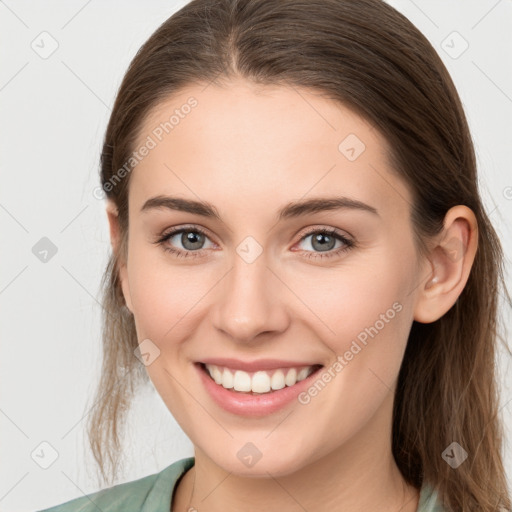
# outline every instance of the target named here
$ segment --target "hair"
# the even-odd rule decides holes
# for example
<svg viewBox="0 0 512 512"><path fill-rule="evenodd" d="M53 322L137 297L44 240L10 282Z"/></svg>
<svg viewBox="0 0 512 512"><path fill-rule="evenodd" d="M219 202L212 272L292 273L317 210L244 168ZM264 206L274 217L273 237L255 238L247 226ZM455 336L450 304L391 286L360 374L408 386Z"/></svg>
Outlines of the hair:
<svg viewBox="0 0 512 512"><path fill-rule="evenodd" d="M412 190L411 218L418 255L427 256L428 241L442 230L444 217L449 208L463 203L474 212L478 225L478 250L466 285L451 310L430 324L413 321L398 378L393 409L392 453L405 481L419 489L425 480L435 488L447 511L492 511L511 506L501 454L503 438L495 362L498 338L510 350L500 333L499 303L500 287L511 304L503 275L503 252L499 239L485 211L478 190L476 161L473 143L460 98L444 64L425 36L403 15L382 0L193 0L167 19L142 46L128 68L118 92L105 135L101 158L100 180L108 198L116 204L121 233L119 249L111 254L102 280L103 306L103 363L93 411L88 424L89 444L105 481L112 482L118 469L120 448L119 432L137 385L150 379L134 353L138 345L133 315L125 305L118 274L120 263L127 261L129 173L113 187L107 185L130 159L145 120L155 107L190 84L222 83L241 78L255 84L304 88L341 103L377 128L389 145L392 169ZM441 456L454 440L466 450L469 458L455 470Z"/></svg>

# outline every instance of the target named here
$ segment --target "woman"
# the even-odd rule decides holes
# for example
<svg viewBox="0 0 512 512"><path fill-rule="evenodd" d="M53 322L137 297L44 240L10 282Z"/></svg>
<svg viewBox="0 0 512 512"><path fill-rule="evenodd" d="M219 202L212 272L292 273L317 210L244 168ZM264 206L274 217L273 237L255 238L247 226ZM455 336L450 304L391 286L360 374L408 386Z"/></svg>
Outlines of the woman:
<svg viewBox="0 0 512 512"><path fill-rule="evenodd" d="M380 0L244 0L194 0L172 16L149 38L131 63L117 96L103 145L101 183L105 192L113 253L104 277L104 360L97 407L88 426L93 452L105 477L114 476L119 452L118 427L137 382L150 380L194 446L194 456L171 464L161 472L72 501L48 510L257 511L289 510L490 511L511 509L500 451L501 435L494 368L498 285L503 282L501 245L479 198L474 150L461 102L444 65L425 37L402 15Z"/></svg>

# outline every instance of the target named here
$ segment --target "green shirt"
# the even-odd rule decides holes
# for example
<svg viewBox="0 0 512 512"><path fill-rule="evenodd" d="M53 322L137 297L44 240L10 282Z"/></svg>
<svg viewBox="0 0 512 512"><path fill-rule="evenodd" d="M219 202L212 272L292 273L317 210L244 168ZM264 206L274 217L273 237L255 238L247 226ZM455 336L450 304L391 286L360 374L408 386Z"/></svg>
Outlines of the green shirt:
<svg viewBox="0 0 512 512"><path fill-rule="evenodd" d="M165 468L160 472L129 482L121 484L81 497L72 500L62 504L39 512L171 512L171 499L176 483L183 474L195 464L194 456L177 461ZM421 489L419 504L417 512L444 512L438 501L437 494L426 482Z"/></svg>

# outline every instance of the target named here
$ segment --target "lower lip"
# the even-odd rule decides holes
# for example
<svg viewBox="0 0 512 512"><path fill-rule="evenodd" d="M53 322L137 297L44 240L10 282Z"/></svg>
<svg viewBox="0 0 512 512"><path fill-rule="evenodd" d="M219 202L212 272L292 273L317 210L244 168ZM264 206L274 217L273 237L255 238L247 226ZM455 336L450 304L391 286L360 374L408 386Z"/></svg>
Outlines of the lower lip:
<svg viewBox="0 0 512 512"><path fill-rule="evenodd" d="M313 372L306 378L292 386L286 386L279 390L259 395L255 395L238 392L224 388L222 385L217 385L200 363L193 364L197 369L201 379L207 391L213 400L221 407L225 410L234 414L245 416L262 416L270 414L283 408L295 400L299 394L309 386L312 380L316 378L322 367Z"/></svg>

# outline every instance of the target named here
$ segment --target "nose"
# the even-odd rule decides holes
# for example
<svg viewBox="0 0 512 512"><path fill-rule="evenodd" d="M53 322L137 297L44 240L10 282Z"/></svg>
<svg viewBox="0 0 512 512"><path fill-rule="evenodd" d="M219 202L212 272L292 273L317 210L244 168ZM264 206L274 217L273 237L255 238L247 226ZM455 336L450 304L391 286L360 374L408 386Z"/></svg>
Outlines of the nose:
<svg viewBox="0 0 512 512"><path fill-rule="evenodd" d="M266 259L263 254L253 262L248 263L235 254L233 265L223 280L219 284L212 311L212 320L215 328L236 342L247 343L258 340L265 335L269 336L281 334L288 328L290 318L286 307L284 286L269 267Z"/></svg>

